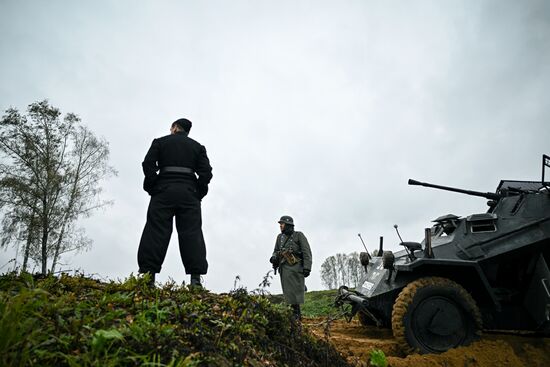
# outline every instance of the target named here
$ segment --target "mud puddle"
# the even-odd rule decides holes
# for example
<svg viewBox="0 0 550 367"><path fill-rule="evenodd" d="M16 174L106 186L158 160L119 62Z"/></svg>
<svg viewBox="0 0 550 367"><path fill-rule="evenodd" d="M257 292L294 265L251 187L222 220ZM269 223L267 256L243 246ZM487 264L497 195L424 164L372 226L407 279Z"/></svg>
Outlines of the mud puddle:
<svg viewBox="0 0 550 367"><path fill-rule="evenodd" d="M393 337L390 329L371 327L365 327L355 320L349 323L343 320L333 321L327 330L325 319L304 319L304 325L316 335L321 338L327 338L348 360L352 364L359 367L368 366L370 352L375 349L380 349L385 353L390 366L397 367L422 366L432 367L485 367L494 366L517 367L523 366L546 367L550 366L550 338L545 338L526 335L516 335L497 333L484 333L480 340L466 347L457 348L441 354L415 354L405 355Z"/></svg>

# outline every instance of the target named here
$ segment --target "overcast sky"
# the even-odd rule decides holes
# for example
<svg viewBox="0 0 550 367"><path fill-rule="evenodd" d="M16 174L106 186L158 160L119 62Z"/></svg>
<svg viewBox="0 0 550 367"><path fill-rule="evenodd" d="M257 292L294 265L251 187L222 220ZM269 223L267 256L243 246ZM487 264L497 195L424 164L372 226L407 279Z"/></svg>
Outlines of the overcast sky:
<svg viewBox="0 0 550 367"><path fill-rule="evenodd" d="M95 243L89 252L65 257L62 269L83 271L105 279L121 279L138 270L136 256L149 198L142 188L141 162L153 138L168 134L171 122L183 116L194 122L190 136L206 146L214 171L209 194L203 201L203 225L210 267L204 284L216 293L231 290L237 275L249 290L255 289L268 269L281 214L291 215L309 240L313 252L314 268L307 282L309 289L322 289L320 265L327 256L362 250L357 233L361 233L371 251L378 246L378 236L384 236L387 249L398 250L393 224L398 224L405 240L421 240L431 220L448 212L463 216L486 211L485 199L407 185L408 178L481 191L493 191L501 179L540 180L541 155L550 151L550 1L364 1L142 1L34 1L0 0L0 110L15 107L23 112L30 103L47 98L56 108L78 114L86 125L110 143L111 163L120 174L104 183L104 199L114 199L113 206L80 223ZM174 235L159 280L186 280ZM0 273L13 268L14 250L0 250ZM281 292L278 279L270 291Z"/></svg>

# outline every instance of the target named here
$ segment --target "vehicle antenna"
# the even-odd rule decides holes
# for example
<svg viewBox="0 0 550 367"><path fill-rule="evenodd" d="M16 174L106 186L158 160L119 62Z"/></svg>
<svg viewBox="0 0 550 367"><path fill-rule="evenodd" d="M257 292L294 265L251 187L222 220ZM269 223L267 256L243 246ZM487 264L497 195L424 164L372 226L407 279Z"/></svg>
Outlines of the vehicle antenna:
<svg viewBox="0 0 550 367"><path fill-rule="evenodd" d="M403 241L398 230L398 225L396 224L395 223L394 227L401 242L402 244L403 242Z"/></svg>
<svg viewBox="0 0 550 367"><path fill-rule="evenodd" d="M363 241L362 237L360 233L358 233L358 237L359 237L364 247L366 252L369 259L371 259L371 255L369 253L364 241Z"/></svg>
<svg viewBox="0 0 550 367"><path fill-rule="evenodd" d="M401 242L401 246L402 244L405 248L405 252L406 251L408 256L412 259L411 254L408 249L407 246L404 245L404 241L402 239L398 230L398 225L396 224L395 223L394 227Z"/></svg>

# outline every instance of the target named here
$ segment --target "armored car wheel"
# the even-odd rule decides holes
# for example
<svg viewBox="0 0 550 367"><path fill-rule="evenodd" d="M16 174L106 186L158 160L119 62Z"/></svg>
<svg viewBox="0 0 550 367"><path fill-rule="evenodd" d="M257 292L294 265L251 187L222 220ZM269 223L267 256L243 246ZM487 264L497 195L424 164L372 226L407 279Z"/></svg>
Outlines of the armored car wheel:
<svg viewBox="0 0 550 367"><path fill-rule="evenodd" d="M425 277L410 283L402 290L394 304L392 314L392 327L394 336L400 345L408 352L418 351L422 353L440 353L452 348L471 343L479 334L482 326L481 315L475 302L469 293L461 286L455 282L445 278L435 277Z"/></svg>

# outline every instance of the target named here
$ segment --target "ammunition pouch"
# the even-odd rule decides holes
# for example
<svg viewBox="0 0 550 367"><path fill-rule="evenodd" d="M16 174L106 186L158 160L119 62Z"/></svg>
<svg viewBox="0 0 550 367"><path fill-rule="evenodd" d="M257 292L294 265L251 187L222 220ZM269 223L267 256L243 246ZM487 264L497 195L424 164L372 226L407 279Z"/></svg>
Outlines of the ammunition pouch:
<svg viewBox="0 0 550 367"><path fill-rule="evenodd" d="M295 256L293 252L290 250L284 250L280 252L280 254L287 263L292 266L293 265L295 265L299 260L299 258Z"/></svg>

